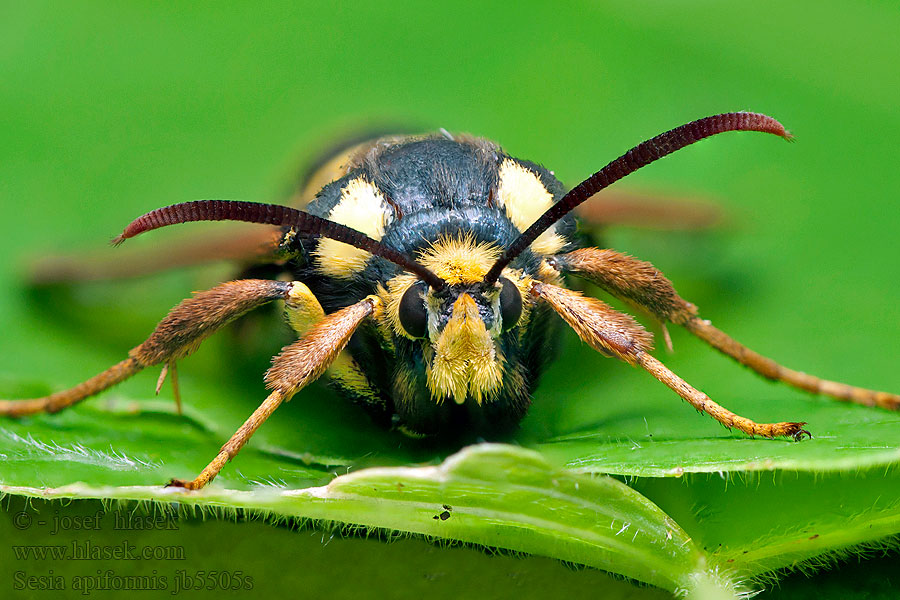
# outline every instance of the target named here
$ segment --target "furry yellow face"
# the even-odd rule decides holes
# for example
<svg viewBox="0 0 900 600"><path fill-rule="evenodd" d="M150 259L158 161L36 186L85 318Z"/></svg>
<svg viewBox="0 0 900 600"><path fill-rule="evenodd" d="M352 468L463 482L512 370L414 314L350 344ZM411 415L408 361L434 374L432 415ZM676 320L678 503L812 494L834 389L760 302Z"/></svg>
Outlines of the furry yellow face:
<svg viewBox="0 0 900 600"><path fill-rule="evenodd" d="M428 386L433 397L439 401L446 397L452 397L455 402L461 405L469 396L479 404L485 399L496 395L501 385L504 358L495 340L496 335L492 336L481 317L478 303L467 293L461 293L453 304L451 315L443 329L432 342L431 358L426 368Z"/></svg>
<svg viewBox="0 0 900 600"><path fill-rule="evenodd" d="M459 405L470 399L479 404L492 401L499 394L507 366L500 339L502 334L527 321L531 302L525 293L531 280L519 270L507 269L498 283L485 289L480 286L485 274L502 252L496 245L477 242L471 235L440 238L419 256L417 260L447 282L448 288L440 293L421 285L414 275L404 273L388 281L382 295L386 305L385 319L394 335L420 342L425 366L427 388L436 404L451 399ZM411 322L410 313L418 313L418 322Z"/></svg>

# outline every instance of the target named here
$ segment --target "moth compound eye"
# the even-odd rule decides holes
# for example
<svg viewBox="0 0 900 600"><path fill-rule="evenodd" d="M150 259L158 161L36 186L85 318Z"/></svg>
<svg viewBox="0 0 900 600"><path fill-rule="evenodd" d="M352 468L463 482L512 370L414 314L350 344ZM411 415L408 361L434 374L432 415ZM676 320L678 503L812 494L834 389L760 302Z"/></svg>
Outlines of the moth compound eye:
<svg viewBox="0 0 900 600"><path fill-rule="evenodd" d="M425 338L427 331L427 317L425 301L424 297L428 287L424 281L419 281L409 287L403 295L399 304L398 311L400 323L406 333L414 338Z"/></svg>
<svg viewBox="0 0 900 600"><path fill-rule="evenodd" d="M501 284L500 301L500 309L503 327L504 332L508 331L518 323L522 313L522 299L520 291L514 283L505 277L499 277L499 283Z"/></svg>

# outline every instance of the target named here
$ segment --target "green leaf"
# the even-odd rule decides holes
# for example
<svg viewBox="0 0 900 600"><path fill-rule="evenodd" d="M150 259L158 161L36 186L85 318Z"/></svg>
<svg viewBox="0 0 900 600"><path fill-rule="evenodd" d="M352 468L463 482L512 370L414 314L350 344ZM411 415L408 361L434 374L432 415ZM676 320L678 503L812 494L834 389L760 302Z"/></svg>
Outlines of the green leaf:
<svg viewBox="0 0 900 600"><path fill-rule="evenodd" d="M510 550L535 553L608 570L668 589L693 588L694 580L714 576L706 572L704 558L681 529L651 502L624 484L608 477L588 477L554 469L534 452L510 446L485 444L470 447L449 458L439 467L371 468L335 478L327 486L288 490L278 486L259 486L251 492L212 487L196 493L158 486L100 486L80 482L53 489L3 486L0 491L49 498L82 498L148 500L252 510L278 516L352 523L369 528L396 530Z"/></svg>

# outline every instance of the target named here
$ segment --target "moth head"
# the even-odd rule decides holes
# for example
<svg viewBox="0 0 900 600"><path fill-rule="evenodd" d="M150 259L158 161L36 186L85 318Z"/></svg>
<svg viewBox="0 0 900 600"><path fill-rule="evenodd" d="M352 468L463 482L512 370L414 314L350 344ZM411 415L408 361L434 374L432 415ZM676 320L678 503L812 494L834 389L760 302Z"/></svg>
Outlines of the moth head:
<svg viewBox="0 0 900 600"><path fill-rule="evenodd" d="M464 235L456 238L442 238L421 254L416 260L447 283L443 288L435 289L411 273L400 275L388 282L388 314L394 334L417 342L422 349L429 391L436 403L449 399L462 404L468 397L479 403L489 401L499 393L507 366L500 339L505 336L515 337L527 311L527 305L523 300L528 278L518 271L509 269L495 282L486 285L482 278L502 251L494 245L476 242L471 236Z"/></svg>

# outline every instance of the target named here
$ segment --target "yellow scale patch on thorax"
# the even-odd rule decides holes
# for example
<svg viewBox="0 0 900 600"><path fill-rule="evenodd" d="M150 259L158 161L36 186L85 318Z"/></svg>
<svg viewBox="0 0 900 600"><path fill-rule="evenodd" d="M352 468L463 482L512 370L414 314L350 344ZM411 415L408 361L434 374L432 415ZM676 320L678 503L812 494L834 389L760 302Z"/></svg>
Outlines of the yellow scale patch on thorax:
<svg viewBox="0 0 900 600"><path fill-rule="evenodd" d="M555 203L552 196L534 172L507 158L502 164L499 171L498 204L506 210L507 216L522 233L547 210ZM565 244L565 239L557 233L555 224L538 237L531 245L532 250L540 254L549 255L561 251Z"/></svg>
<svg viewBox="0 0 900 600"><path fill-rule="evenodd" d="M374 184L360 178L349 182L342 191L341 198L326 218L364 233L376 241L380 241L392 214L382 194ZM366 263L372 255L368 252L345 243L322 237L313 253L319 271L325 275L346 280L364 269Z"/></svg>

